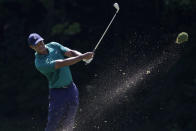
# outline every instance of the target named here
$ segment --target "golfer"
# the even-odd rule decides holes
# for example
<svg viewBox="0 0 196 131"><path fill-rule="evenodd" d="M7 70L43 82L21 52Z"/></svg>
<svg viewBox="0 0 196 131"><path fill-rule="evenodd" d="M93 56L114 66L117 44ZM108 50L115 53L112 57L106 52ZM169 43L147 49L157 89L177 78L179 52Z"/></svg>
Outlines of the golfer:
<svg viewBox="0 0 196 131"><path fill-rule="evenodd" d="M56 42L51 42L45 45L44 40L40 35L36 33L33 33L29 35L28 39L28 43L30 47L31 48L36 52L35 55L35 66L37 70L47 77L49 84L49 101L48 118L48 122L45 131L72 131L73 129L74 124L74 120L77 110L79 102L78 94L78 90L76 86L73 81L71 73L69 66L81 61L82 60L87 60L92 58L94 54L92 53L94 52L88 52L83 54L75 50L72 50Z"/></svg>

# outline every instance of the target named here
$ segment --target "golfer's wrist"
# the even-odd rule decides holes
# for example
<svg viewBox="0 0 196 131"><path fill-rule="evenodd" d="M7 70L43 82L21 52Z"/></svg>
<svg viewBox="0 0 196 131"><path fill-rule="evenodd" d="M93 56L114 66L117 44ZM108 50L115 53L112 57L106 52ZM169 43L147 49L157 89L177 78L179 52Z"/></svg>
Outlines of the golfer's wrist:
<svg viewBox="0 0 196 131"><path fill-rule="evenodd" d="M82 60L86 57L82 54L78 56L80 60Z"/></svg>

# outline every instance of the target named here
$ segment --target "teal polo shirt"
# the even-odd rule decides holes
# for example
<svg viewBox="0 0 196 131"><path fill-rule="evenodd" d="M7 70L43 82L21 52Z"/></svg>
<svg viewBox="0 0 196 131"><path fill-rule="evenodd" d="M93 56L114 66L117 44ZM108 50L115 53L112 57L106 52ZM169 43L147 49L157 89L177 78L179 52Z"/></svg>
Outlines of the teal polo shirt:
<svg viewBox="0 0 196 131"><path fill-rule="evenodd" d="M73 80L72 79L72 75L69 66L67 66L57 69L55 69L55 60L64 59L65 59L64 53L67 51L67 48L56 42L51 42L45 45L45 46L48 50L48 54L45 55L41 54L35 53L35 65L36 69L40 72L45 76L47 77L49 84L49 88L61 88L61 87L69 85Z"/></svg>

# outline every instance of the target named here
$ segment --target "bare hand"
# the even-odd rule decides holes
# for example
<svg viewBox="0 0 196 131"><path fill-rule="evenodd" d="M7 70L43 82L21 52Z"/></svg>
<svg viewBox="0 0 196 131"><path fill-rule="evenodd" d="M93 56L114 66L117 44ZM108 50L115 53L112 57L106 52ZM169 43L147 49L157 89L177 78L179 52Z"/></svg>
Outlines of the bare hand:
<svg viewBox="0 0 196 131"><path fill-rule="evenodd" d="M93 58L94 54L94 52L87 52L83 54L82 53L83 59L87 60Z"/></svg>

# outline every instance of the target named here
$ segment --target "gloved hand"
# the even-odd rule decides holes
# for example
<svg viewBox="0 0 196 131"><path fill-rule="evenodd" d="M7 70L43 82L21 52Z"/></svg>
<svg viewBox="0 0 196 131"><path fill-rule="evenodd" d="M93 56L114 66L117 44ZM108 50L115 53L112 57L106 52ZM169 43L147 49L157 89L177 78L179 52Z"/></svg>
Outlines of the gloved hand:
<svg viewBox="0 0 196 131"><path fill-rule="evenodd" d="M86 60L88 59L83 59L83 61L84 61L86 65L90 63L93 59L94 58L89 58L91 59Z"/></svg>

